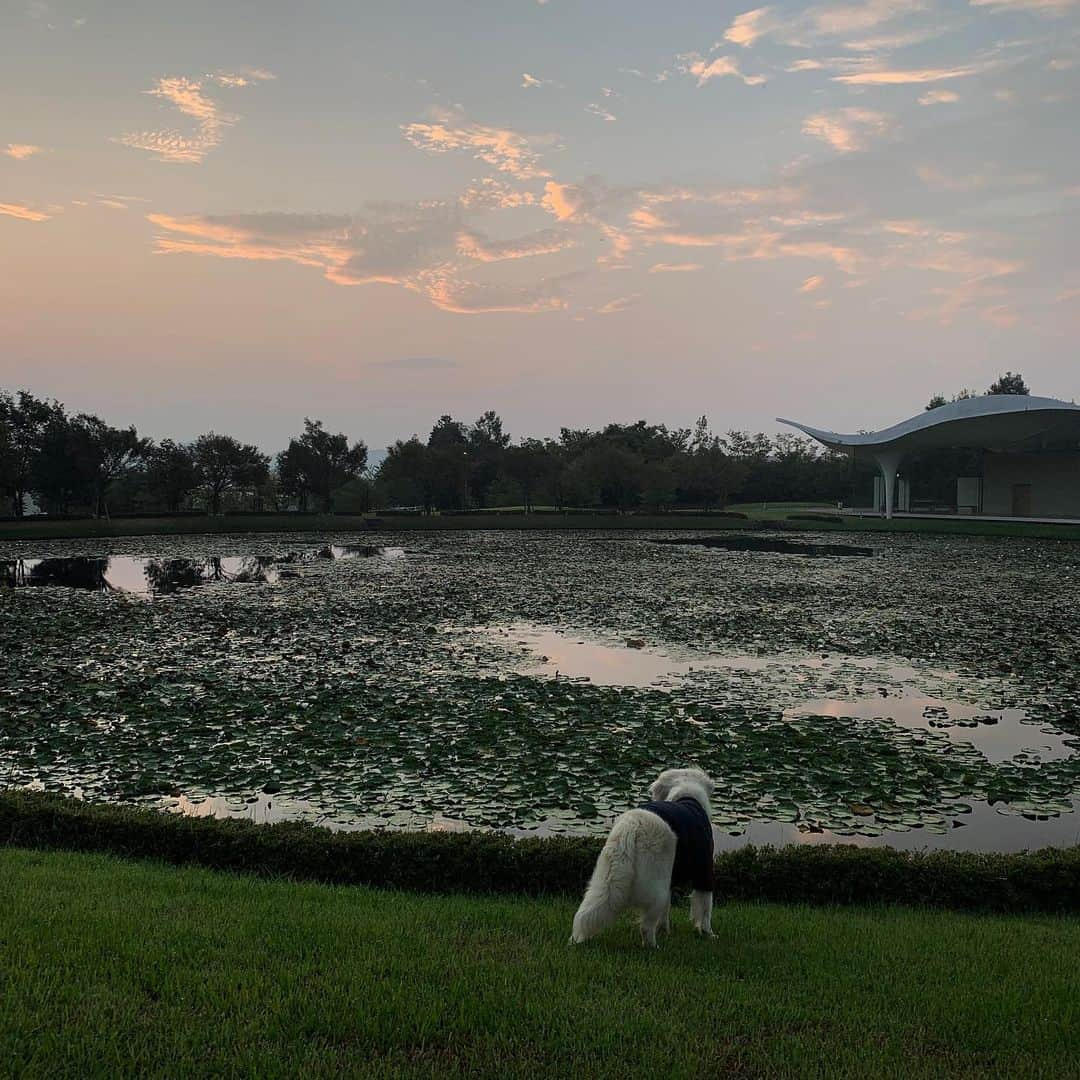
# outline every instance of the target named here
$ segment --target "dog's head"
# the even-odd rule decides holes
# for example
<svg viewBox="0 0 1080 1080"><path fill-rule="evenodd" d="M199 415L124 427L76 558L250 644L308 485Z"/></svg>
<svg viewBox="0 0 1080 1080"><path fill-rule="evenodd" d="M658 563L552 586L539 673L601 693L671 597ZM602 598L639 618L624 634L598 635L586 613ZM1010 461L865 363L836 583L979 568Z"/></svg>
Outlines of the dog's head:
<svg viewBox="0 0 1080 1080"><path fill-rule="evenodd" d="M650 797L654 800L659 801L666 800L674 788L685 783L700 785L704 790L707 796L711 796L715 790L715 783L708 775L698 768L666 769L649 788Z"/></svg>

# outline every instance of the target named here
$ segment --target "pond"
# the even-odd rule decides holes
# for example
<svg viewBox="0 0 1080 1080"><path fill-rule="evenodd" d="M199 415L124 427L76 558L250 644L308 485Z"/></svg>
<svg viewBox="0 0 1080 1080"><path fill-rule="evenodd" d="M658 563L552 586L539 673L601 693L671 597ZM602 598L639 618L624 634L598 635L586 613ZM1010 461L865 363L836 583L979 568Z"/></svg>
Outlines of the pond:
<svg viewBox="0 0 1080 1080"><path fill-rule="evenodd" d="M790 841L1005 850L1080 842L1080 680L1075 645L1080 627L1080 548L1063 542L875 535L874 558L792 558L792 552L693 545L722 534L508 532L382 534L377 548L352 535L206 536L2 545L0 564L17 567L0 599L0 784L33 784L84 796L265 821L298 818L341 828L495 828L522 834L602 834L619 812L641 800L657 771L676 764L698 763L718 779L714 818L721 845ZM174 565L184 585L157 588L154 567ZM836 537L809 533L779 538L812 547L836 544Z"/></svg>

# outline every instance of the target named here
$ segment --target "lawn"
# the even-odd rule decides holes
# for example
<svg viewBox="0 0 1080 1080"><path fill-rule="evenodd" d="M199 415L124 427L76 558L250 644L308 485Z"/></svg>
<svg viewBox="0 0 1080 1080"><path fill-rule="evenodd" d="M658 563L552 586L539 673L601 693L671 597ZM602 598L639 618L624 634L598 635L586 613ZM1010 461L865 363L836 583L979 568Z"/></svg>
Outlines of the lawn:
<svg viewBox="0 0 1080 1080"><path fill-rule="evenodd" d="M0 1074L24 1077L159 1076L596 1076L1061 1077L1080 1074L1080 922L1074 919L970 916L899 909L838 909L737 905L718 908L713 941L695 940L683 911L676 913L673 936L656 952L642 950L630 923L584 948L566 945L574 902L440 897L275 882L91 856L4 849L0 862Z"/></svg>

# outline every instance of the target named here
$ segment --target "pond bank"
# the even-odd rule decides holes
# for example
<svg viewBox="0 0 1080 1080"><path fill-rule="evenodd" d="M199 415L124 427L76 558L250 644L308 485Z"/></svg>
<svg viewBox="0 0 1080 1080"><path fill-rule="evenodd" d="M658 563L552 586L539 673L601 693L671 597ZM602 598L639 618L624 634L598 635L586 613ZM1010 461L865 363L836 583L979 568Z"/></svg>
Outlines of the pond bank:
<svg viewBox="0 0 1080 1080"><path fill-rule="evenodd" d="M532 514L482 513L431 515L327 515L289 514L122 518L107 520L0 520L0 540L73 539L101 537L160 536L209 534L286 533L329 531L416 531L420 532L490 530L543 531L754 529L843 532L882 532L1080 540L1080 525L992 521L973 518L939 519L882 519L793 512L790 519L774 510L759 517L753 511L711 514L644 514L536 513Z"/></svg>
<svg viewBox="0 0 1080 1080"><path fill-rule="evenodd" d="M575 896L584 889L602 842L599 838L515 839L500 833L337 832L304 823L257 825L246 821L177 815L19 791L0 792L0 845L104 853L259 875L344 885L363 885L423 892ZM782 848L748 847L717 853L716 887L720 898L814 904L893 904L1004 912L1080 912L1080 847L1007 854L940 851L926 853L836 845L790 845Z"/></svg>

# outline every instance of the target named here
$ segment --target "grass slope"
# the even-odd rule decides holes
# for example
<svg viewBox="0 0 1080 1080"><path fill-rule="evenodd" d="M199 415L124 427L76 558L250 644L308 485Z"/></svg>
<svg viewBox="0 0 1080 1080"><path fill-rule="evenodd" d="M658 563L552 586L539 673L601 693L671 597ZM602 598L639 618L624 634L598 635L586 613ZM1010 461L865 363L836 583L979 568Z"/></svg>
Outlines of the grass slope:
<svg viewBox="0 0 1080 1080"><path fill-rule="evenodd" d="M679 911L673 936L657 953L641 950L629 923L589 946L571 949L566 942L574 901L440 897L274 882L90 856L5 849L0 861L0 1075L64 1077L123 1076L540 1076L1056 1077L1080 1074L1079 921L1049 917L1009 918L884 909L843 910L733 904L717 911L715 941L697 941Z"/></svg>

